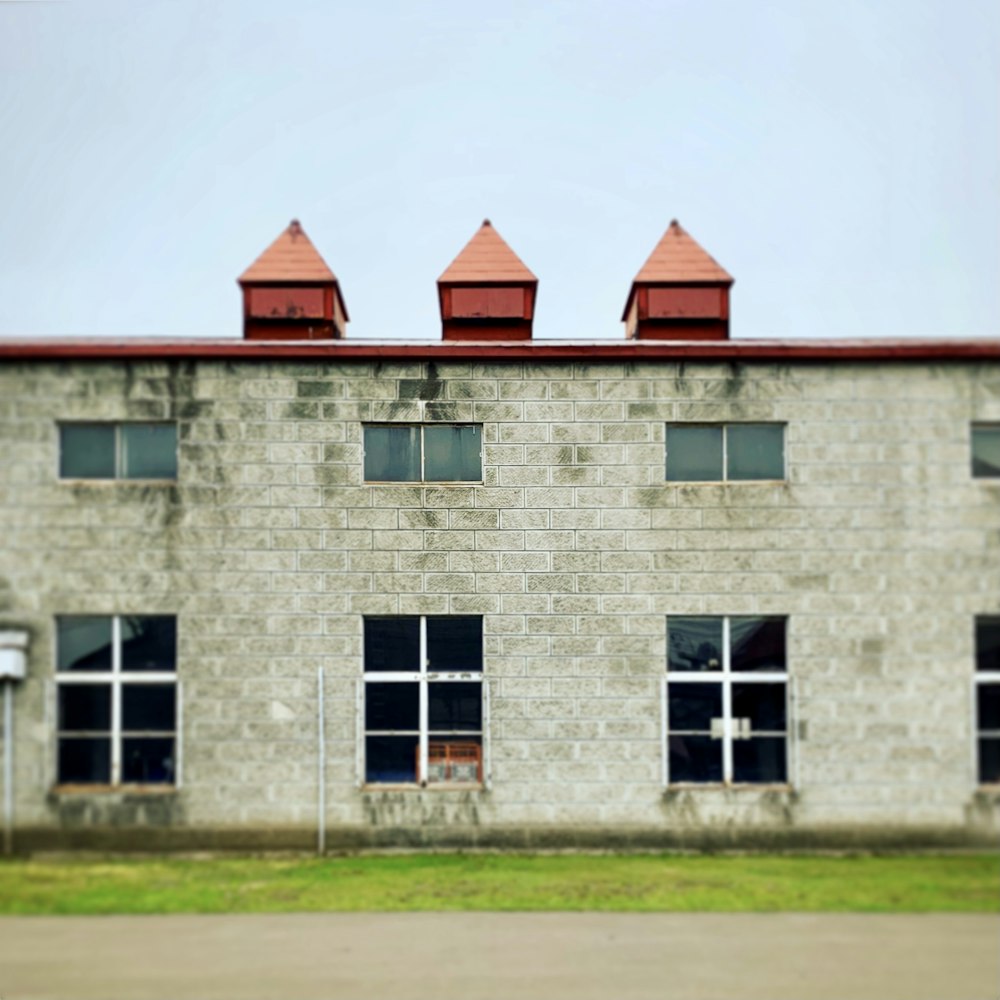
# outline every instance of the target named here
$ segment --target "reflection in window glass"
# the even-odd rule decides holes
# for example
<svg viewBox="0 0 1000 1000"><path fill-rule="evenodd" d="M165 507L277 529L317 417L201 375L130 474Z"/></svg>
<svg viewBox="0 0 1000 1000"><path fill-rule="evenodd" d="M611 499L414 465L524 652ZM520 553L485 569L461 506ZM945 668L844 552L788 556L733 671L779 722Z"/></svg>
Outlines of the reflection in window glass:
<svg viewBox="0 0 1000 1000"><path fill-rule="evenodd" d="M716 481L722 479L723 467L723 429L721 425L711 426L689 425L669 425L667 429L666 446L666 481Z"/></svg>
<svg viewBox="0 0 1000 1000"><path fill-rule="evenodd" d="M176 618L172 616L130 616L121 618L122 640L122 669L126 671L173 671L176 666Z"/></svg>
<svg viewBox="0 0 1000 1000"><path fill-rule="evenodd" d="M64 478L94 479L110 479L115 477L116 471L115 451L116 447L115 424L62 424L60 428L60 476Z"/></svg>
<svg viewBox="0 0 1000 1000"><path fill-rule="evenodd" d="M112 619L107 616L62 616L57 619L56 635L57 639L57 670L62 671L109 671L112 667Z"/></svg>
<svg viewBox="0 0 1000 1000"><path fill-rule="evenodd" d="M424 428L424 479L428 481L477 481L481 479L481 427L477 425L429 425Z"/></svg>
<svg viewBox="0 0 1000 1000"><path fill-rule="evenodd" d="M731 666L734 671L784 671L786 663L785 640L785 619L778 617L732 617L730 621Z"/></svg>
<svg viewBox="0 0 1000 1000"><path fill-rule="evenodd" d="M776 424L731 424L726 427L727 439L727 479L735 480L783 479L784 475L783 442L784 427Z"/></svg>
<svg viewBox="0 0 1000 1000"><path fill-rule="evenodd" d="M671 616L668 621L668 670L713 671L722 669L723 628L722 617Z"/></svg>
<svg viewBox="0 0 1000 1000"><path fill-rule="evenodd" d="M123 742L122 780L126 783L135 784L173 784L175 770L173 738L126 738Z"/></svg>
<svg viewBox="0 0 1000 1000"><path fill-rule="evenodd" d="M126 423L121 426L122 477L133 479L177 479L177 429L175 424L161 423Z"/></svg>
<svg viewBox="0 0 1000 1000"><path fill-rule="evenodd" d="M366 481L387 482L408 482L421 481L420 427L404 425L365 425L364 430L364 477Z"/></svg>
<svg viewBox="0 0 1000 1000"><path fill-rule="evenodd" d="M972 426L972 476L977 477L1000 477L1000 425L988 425L984 424Z"/></svg>

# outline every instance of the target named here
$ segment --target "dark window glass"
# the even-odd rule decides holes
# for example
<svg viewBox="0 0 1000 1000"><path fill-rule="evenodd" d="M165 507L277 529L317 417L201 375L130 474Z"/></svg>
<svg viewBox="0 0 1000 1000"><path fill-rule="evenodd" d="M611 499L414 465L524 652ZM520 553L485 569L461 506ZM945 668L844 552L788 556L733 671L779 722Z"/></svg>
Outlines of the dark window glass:
<svg viewBox="0 0 1000 1000"><path fill-rule="evenodd" d="M972 476L977 477L1000 477L1000 426L981 425L972 427Z"/></svg>
<svg viewBox="0 0 1000 1000"><path fill-rule="evenodd" d="M995 671L1000 672L1000 618L987 617L976 619L976 666L979 671Z"/></svg>
<svg viewBox="0 0 1000 1000"><path fill-rule="evenodd" d="M784 737L759 737L746 740L737 740L733 742L733 777L735 783L782 783L787 782L786 746Z"/></svg>
<svg viewBox="0 0 1000 1000"><path fill-rule="evenodd" d="M416 783L418 741L417 737L399 737L367 736L365 745L366 755L365 781L369 783Z"/></svg>
<svg viewBox="0 0 1000 1000"><path fill-rule="evenodd" d="M63 616L57 619L57 670L62 671L110 671L112 667L112 618L105 616Z"/></svg>
<svg viewBox="0 0 1000 1000"><path fill-rule="evenodd" d="M430 617L426 618L428 670L436 672L482 671L482 618L478 616L448 616L444 617Z"/></svg>
<svg viewBox="0 0 1000 1000"><path fill-rule="evenodd" d="M750 720L751 731L785 732L786 726L786 687L784 683L733 683L732 688L732 714L734 719L745 718Z"/></svg>
<svg viewBox="0 0 1000 1000"><path fill-rule="evenodd" d="M82 783L95 784L108 784L110 780L111 752L111 741L107 738L60 738L58 749L58 781L63 784Z"/></svg>
<svg viewBox="0 0 1000 1000"><path fill-rule="evenodd" d="M726 429L727 478L733 480L784 479L784 462L783 449L784 427L777 424L729 424Z"/></svg>
<svg viewBox="0 0 1000 1000"><path fill-rule="evenodd" d="M122 468L122 477L136 479L177 479L177 425L164 423L126 423L121 426Z"/></svg>
<svg viewBox="0 0 1000 1000"><path fill-rule="evenodd" d="M176 618L172 616L130 616L121 618L122 652L122 671L174 671L176 666Z"/></svg>
<svg viewBox="0 0 1000 1000"><path fill-rule="evenodd" d="M723 425L711 426L687 425L668 425L666 433L666 481L717 481L722 479L723 465Z"/></svg>
<svg viewBox="0 0 1000 1000"><path fill-rule="evenodd" d="M671 735L669 739L669 776L671 783L682 782L719 782L723 781L722 742L709 736Z"/></svg>
<svg viewBox="0 0 1000 1000"><path fill-rule="evenodd" d="M381 671L420 671L420 618L415 616L403 617L366 617L364 623L364 668L366 672Z"/></svg>
<svg viewBox="0 0 1000 1000"><path fill-rule="evenodd" d="M99 732L111 730L111 686L103 684L61 684L58 689L58 727L60 731L76 731Z"/></svg>
<svg viewBox="0 0 1000 1000"><path fill-rule="evenodd" d="M977 693L978 711L978 730L983 731L1000 731L1000 684L979 684Z"/></svg>
<svg viewBox="0 0 1000 1000"><path fill-rule="evenodd" d="M175 764L174 753L174 740L170 738L124 738L122 749L122 782L127 783L150 784L168 784L174 781Z"/></svg>
<svg viewBox="0 0 1000 1000"><path fill-rule="evenodd" d="M176 728L176 707L175 686L171 684L149 684L137 685L123 685L122 692L122 727L124 731L138 731L171 732Z"/></svg>
<svg viewBox="0 0 1000 1000"><path fill-rule="evenodd" d="M668 619L668 669L682 671L721 671L723 667L723 623L722 618L673 616Z"/></svg>
<svg viewBox="0 0 1000 1000"><path fill-rule="evenodd" d="M111 479L115 477L115 424L65 424L60 426L60 476L64 478L84 478Z"/></svg>
<svg viewBox="0 0 1000 1000"><path fill-rule="evenodd" d="M424 479L428 481L481 481L481 428L477 425L435 425L424 427Z"/></svg>
<svg viewBox="0 0 1000 1000"><path fill-rule="evenodd" d="M479 731L482 727L482 706L481 683L429 683L429 731Z"/></svg>
<svg viewBox="0 0 1000 1000"><path fill-rule="evenodd" d="M421 480L420 443L420 427L404 425L371 425L364 427L364 479L370 481L401 482L415 482Z"/></svg>
<svg viewBox="0 0 1000 1000"><path fill-rule="evenodd" d="M778 617L732 617L730 621L730 663L732 671L784 671L786 664L785 633L785 619Z"/></svg>
<svg viewBox="0 0 1000 1000"><path fill-rule="evenodd" d="M1000 738L980 738L979 743L979 783L1000 783Z"/></svg>
<svg viewBox="0 0 1000 1000"><path fill-rule="evenodd" d="M670 731L693 731L710 732L712 719L722 717L722 686L717 683L675 683L668 686L668 722Z"/></svg>
<svg viewBox="0 0 1000 1000"><path fill-rule="evenodd" d="M365 707L366 711L366 729L385 731L407 731L419 729L419 685L415 683L368 683L366 687Z"/></svg>

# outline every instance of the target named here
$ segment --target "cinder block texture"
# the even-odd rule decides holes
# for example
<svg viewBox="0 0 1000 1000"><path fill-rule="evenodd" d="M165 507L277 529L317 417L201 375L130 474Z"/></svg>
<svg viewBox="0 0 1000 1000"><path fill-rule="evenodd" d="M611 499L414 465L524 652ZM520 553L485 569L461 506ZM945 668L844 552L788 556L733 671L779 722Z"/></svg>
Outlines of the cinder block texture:
<svg viewBox="0 0 1000 1000"><path fill-rule="evenodd" d="M127 822L186 828L305 828L317 809L317 669L326 668L326 803L330 827L619 828L963 828L995 819L995 802L976 788L973 617L1000 613L1000 486L970 476L970 422L1000 419L1000 368L960 363L449 364L83 361L0 366L0 623L31 630L29 678L15 690L17 823L37 828ZM183 786L141 802L55 791L54 617L58 614L176 614L183 707ZM493 789L469 792L367 791L359 788L356 709L365 614L483 614L485 679L490 688ZM668 615L787 615L792 702L790 787L664 791L660 725ZM369 421L482 423L484 446L482 485L366 484L362 467L362 424ZM180 469L176 483L63 482L57 477L60 420L176 420ZM665 424L671 422L777 421L786 424L786 479L778 482L694 484L664 482Z"/></svg>

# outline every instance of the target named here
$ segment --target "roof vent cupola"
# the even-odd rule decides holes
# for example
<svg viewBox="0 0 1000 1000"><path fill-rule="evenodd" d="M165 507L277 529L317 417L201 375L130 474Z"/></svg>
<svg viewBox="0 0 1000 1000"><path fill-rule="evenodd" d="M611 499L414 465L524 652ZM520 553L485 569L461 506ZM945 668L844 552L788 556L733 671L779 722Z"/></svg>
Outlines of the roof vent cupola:
<svg viewBox="0 0 1000 1000"><path fill-rule="evenodd" d="M626 325L626 336L634 339L719 340L729 338L729 292L734 280L674 219L633 281L622 318Z"/></svg>
<svg viewBox="0 0 1000 1000"><path fill-rule="evenodd" d="M487 219L438 280L438 290L444 340L531 340L534 309L538 282L536 277L517 256Z"/></svg>
<svg viewBox="0 0 1000 1000"><path fill-rule="evenodd" d="M255 340L309 340L342 338L349 318L337 279L309 239L298 220L293 221L238 279L243 294L244 338Z"/></svg>

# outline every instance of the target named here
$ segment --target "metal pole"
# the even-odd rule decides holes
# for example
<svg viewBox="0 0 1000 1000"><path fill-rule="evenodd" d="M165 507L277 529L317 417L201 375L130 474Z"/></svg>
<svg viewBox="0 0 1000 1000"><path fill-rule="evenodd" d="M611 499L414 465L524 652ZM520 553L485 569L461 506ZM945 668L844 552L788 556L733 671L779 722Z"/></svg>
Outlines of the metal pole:
<svg viewBox="0 0 1000 1000"><path fill-rule="evenodd" d="M11 855L13 848L13 751L14 747L13 736L13 714L12 681L6 679L4 686L4 795L3 803L4 821L4 854Z"/></svg>
<svg viewBox="0 0 1000 1000"><path fill-rule="evenodd" d="M325 741L324 680L324 669L321 665L318 669L318 791L317 799L318 807L317 852L322 857L325 853L326 842L325 791Z"/></svg>

